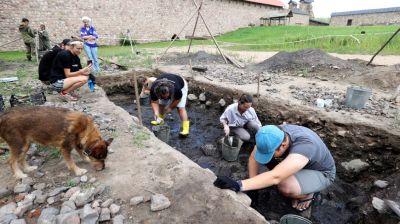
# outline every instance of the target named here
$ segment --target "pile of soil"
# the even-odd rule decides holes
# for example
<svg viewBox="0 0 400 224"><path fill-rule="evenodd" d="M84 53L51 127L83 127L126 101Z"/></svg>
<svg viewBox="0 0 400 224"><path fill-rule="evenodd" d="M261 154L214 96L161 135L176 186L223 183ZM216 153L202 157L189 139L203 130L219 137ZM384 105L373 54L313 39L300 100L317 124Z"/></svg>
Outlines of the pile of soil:
<svg viewBox="0 0 400 224"><path fill-rule="evenodd" d="M328 54L319 49L304 49L294 52L287 52L283 51L278 53L272 57L250 67L250 69L259 72L263 71L278 72L295 72L296 75L299 71L301 72L314 73L318 72L320 76L325 69L330 71L334 70L337 72L325 72L328 77L330 76L339 75L342 77L353 74L356 72L361 72L366 69L364 65L358 61L343 60Z"/></svg>
<svg viewBox="0 0 400 224"><path fill-rule="evenodd" d="M225 62L221 55L217 55L209 54L204 51L198 51L200 52L186 54L184 53L173 53L161 59L161 62L165 64L176 65L185 65L189 64L189 60L193 65L216 64L224 64Z"/></svg>

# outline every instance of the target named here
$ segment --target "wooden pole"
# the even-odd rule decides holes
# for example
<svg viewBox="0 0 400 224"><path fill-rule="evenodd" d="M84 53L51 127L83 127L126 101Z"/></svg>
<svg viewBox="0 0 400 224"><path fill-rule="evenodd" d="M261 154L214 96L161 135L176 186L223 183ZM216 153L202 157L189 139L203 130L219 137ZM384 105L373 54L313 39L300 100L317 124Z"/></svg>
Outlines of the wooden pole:
<svg viewBox="0 0 400 224"><path fill-rule="evenodd" d="M167 52L175 41L180 35L192 19L196 14L197 12L198 14L201 7L201 4L191 16L182 28L178 35L176 35L162 55L158 58L158 60L162 58Z"/></svg>
<svg viewBox="0 0 400 224"><path fill-rule="evenodd" d="M374 59L386 46L400 31L400 27L389 39L378 51L376 54L375 52L375 54L368 63L367 66L371 64Z"/></svg>
<svg viewBox="0 0 400 224"><path fill-rule="evenodd" d="M261 101L260 100L259 97L260 99L260 79L261 73L259 73L258 76L257 92L257 102Z"/></svg>
<svg viewBox="0 0 400 224"><path fill-rule="evenodd" d="M198 13L195 24L192 35L192 38L191 38L187 53L191 52L190 51L190 50L192 43L196 28L197 28L198 21L199 19L200 14L198 11Z"/></svg>
<svg viewBox="0 0 400 224"><path fill-rule="evenodd" d="M202 15L200 11L199 10L199 14L208 32L212 38L213 41L217 48L219 52L223 58L225 62L225 63L229 63L228 62L224 55L220 49L219 46L210 30ZM192 0L196 7L198 6L195 0Z"/></svg>
<svg viewBox="0 0 400 224"><path fill-rule="evenodd" d="M134 89L136 98L136 102L138 111L139 123L140 126L143 126L142 119L141 108L139 94L137 81L136 72L134 72Z"/></svg>
<svg viewBox="0 0 400 224"><path fill-rule="evenodd" d="M39 52L38 49L39 41L39 37L40 36L36 35L34 41L35 39L35 49L36 61L39 65L39 54L38 56Z"/></svg>

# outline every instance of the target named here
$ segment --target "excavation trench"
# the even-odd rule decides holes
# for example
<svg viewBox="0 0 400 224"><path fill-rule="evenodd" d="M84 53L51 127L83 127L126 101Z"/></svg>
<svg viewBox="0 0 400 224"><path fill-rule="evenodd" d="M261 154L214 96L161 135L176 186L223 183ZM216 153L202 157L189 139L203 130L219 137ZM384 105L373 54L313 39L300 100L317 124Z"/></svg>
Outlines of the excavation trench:
<svg viewBox="0 0 400 224"><path fill-rule="evenodd" d="M260 99L254 106L263 124L278 124L285 122L307 126L316 131L323 139L330 149L335 159L337 168L337 178L334 184L322 193L323 199L321 204L312 208L311 219L316 223L398 223L398 218L393 214L379 214L372 206L372 197L388 198L398 200L399 196L400 177L396 174L400 166L400 142L399 137L392 133L377 128L372 125L342 122L322 116L311 110L281 102L264 99ZM179 138L180 124L179 116L175 111L167 116L166 120L171 129L171 133L168 144L188 157L202 167L210 169L217 175L227 175L239 180L247 177L247 161L250 151L249 147L242 147L237 162L228 162L222 159L220 155L206 156L201 149L206 145L212 145L219 148L217 142L222 137L223 131L219 123L219 117L223 110L217 102L222 98L229 104L243 92L220 87L189 79L189 92L198 96L201 92L206 94L207 99L213 103L208 108L204 103L197 101L189 101L187 107L191 123L190 138ZM128 74L99 77L98 84L104 88L110 100L136 117L137 111L133 88L133 72ZM280 195L275 187L260 190L257 198L251 196L253 200L252 206L269 220L278 220L282 216L289 213L298 214L295 210L290 208L291 201ZM341 164L355 159L360 159L371 165L358 172L345 169ZM149 128L153 115L150 106L142 106L143 124ZM389 187L381 189L372 184L377 180L385 180L389 182ZM156 71L147 71L145 72L137 72L137 75L157 75Z"/></svg>

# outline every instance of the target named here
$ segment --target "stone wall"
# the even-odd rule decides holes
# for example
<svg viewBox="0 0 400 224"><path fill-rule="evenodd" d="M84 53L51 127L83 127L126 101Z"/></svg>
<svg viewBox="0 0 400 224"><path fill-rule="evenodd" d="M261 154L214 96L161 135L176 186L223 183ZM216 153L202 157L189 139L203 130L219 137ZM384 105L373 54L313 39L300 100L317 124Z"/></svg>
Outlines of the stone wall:
<svg viewBox="0 0 400 224"><path fill-rule="evenodd" d="M390 12L392 13L388 13L366 14L353 15L339 16L334 16L331 18L330 25L333 26L346 26L349 19L353 20L352 21L352 26L374 25L383 25L396 24L400 24L400 12Z"/></svg>
<svg viewBox="0 0 400 224"><path fill-rule="evenodd" d="M22 17L27 17L31 22L31 27L38 28L41 22L45 24L49 33L52 42L57 42L72 35L77 35L82 23L80 18L85 15L91 17L93 25L97 30L100 36L99 44L113 44L117 42L114 38L118 38L122 33L126 33L128 29L131 31L133 38L148 41L171 38L173 34L178 34L186 22L195 11L196 7L192 0L149 0L143 1L135 0L131 1L113 0L98 1L94 0L79 1L45 0L2 0L0 6L0 46L6 44L0 48L0 51L23 49L22 39L9 44L8 43L21 37L17 29ZM282 9L270 6L231 0L203 0L202 13L213 34L220 34L253 24L259 24L259 18L264 17L270 13ZM195 16L183 32L181 38L192 34L195 21ZM205 27L200 20L195 36L208 35Z"/></svg>
<svg viewBox="0 0 400 224"><path fill-rule="evenodd" d="M310 17L309 15L297 14L293 14L293 18L292 16L290 19L289 25L305 25L303 26L309 25L309 21Z"/></svg>

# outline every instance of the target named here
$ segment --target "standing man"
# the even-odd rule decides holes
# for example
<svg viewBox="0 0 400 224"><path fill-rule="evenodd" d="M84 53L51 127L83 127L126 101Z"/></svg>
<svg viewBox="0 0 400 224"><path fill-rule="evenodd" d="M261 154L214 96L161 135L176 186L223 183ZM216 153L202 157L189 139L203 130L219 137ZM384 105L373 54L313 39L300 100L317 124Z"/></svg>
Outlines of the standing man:
<svg viewBox="0 0 400 224"><path fill-rule="evenodd" d="M91 18L90 18L86 16L82 17L83 26L80 30L80 35L82 39L83 37L84 43L84 49L87 56L89 60L91 60L93 64L93 73L96 74L100 69L98 59L98 46L96 42L96 41L98 37L96 30L93 26L90 25L91 19Z"/></svg>
<svg viewBox="0 0 400 224"><path fill-rule="evenodd" d="M50 50L50 41L48 33L44 24L42 24L40 25L39 36L39 50L41 51L45 51Z"/></svg>
<svg viewBox="0 0 400 224"><path fill-rule="evenodd" d="M51 72L50 81L51 85L56 91L60 93L60 97L64 100L69 101L74 101L78 100L78 96L72 93L72 91L84 85L88 82L89 75L91 71L91 64L84 68L83 69L81 65L79 56L83 48L83 43L78 40L73 40L68 43L69 49L61 52L57 55L54 61Z"/></svg>
<svg viewBox="0 0 400 224"><path fill-rule="evenodd" d="M189 128L190 124L188 118L187 112L185 108L187 98L188 90L188 86L186 81L180 76L173 74L168 74L166 73L157 78L152 85L150 90L151 104L154 114L155 120L151 121L151 125L159 125L164 123L164 118L166 114L172 111L176 107L182 122L182 130L180 133L181 136L185 137L189 135Z"/></svg>
<svg viewBox="0 0 400 224"><path fill-rule="evenodd" d="M19 32L20 32L24 43L26 48L26 56L29 61L33 60L32 59L32 55L33 57L36 55L35 42L35 35L36 31L30 28L29 25L29 20L26 18L22 18L22 21L20 25L19 26Z"/></svg>
<svg viewBox="0 0 400 224"><path fill-rule="evenodd" d="M219 176L213 185L223 189L230 189L236 191L247 191L265 188L276 184L280 192L287 197L292 198L292 207L300 211L304 211L310 207L312 202L316 199L320 191L325 189L334 182L336 172L336 168L334 160L330 152L320 137L313 131L305 127L287 124L278 126L272 125L268 125L261 128L256 135L256 146L250 156L248 164L249 175L250 179L236 181L224 176ZM259 164L266 164L270 171L258 174L258 170Z"/></svg>
<svg viewBox="0 0 400 224"><path fill-rule="evenodd" d="M41 80L43 84L48 85L50 84L50 76L52 68L53 63L58 53L65 49L68 50L68 45L67 45L70 41L70 39L64 39L59 45L55 45L52 49L45 53L40 61L38 69L39 76L39 80Z"/></svg>
<svg viewBox="0 0 400 224"><path fill-rule="evenodd" d="M239 98L238 103L234 103L228 106L220 118L220 121L224 127L224 131L226 136L227 136L231 133L238 136L241 140L245 142L247 141L254 140L255 135L260 128L261 124L255 111L252 107L253 99L250 95L244 94Z"/></svg>

